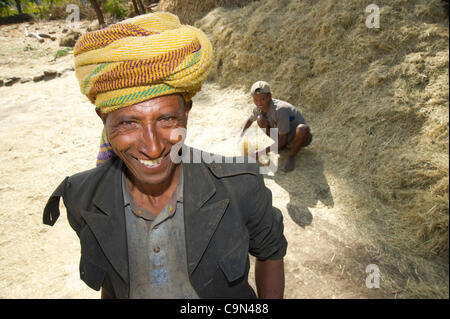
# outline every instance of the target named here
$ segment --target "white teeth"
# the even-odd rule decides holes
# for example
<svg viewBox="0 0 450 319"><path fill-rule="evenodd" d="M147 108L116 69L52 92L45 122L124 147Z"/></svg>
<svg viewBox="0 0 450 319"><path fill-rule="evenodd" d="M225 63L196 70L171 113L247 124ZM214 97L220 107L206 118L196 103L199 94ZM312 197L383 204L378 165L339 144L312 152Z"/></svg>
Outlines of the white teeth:
<svg viewBox="0 0 450 319"><path fill-rule="evenodd" d="M142 163L144 165L149 166L153 166L157 165L161 163L162 158L159 158L155 160L147 160L139 159L140 163Z"/></svg>

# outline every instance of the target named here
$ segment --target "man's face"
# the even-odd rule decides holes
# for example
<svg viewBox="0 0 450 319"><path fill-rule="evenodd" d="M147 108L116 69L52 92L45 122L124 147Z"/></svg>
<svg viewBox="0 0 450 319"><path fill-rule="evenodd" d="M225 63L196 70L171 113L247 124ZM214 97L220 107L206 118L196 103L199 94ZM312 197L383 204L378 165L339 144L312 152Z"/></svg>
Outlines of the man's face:
<svg viewBox="0 0 450 319"><path fill-rule="evenodd" d="M254 103L258 108L261 111L268 112L269 110L270 103L271 99L271 94L269 93L256 93L252 95Z"/></svg>
<svg viewBox="0 0 450 319"><path fill-rule="evenodd" d="M148 186L157 185L167 181L171 176L176 166L171 160L170 153L172 146L179 142L182 138L179 134L175 134L171 137L172 132L177 129L186 127L190 105L185 106L181 96L176 94L159 97L117 110L107 115L102 116L105 126L107 137L114 151L122 160L135 180Z"/></svg>

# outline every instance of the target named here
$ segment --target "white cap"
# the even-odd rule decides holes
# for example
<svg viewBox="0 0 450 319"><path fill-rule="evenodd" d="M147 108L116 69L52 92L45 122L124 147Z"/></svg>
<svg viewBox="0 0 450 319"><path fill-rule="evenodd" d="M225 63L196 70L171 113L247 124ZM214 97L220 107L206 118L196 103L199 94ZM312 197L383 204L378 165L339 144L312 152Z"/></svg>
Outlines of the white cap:
<svg viewBox="0 0 450 319"><path fill-rule="evenodd" d="M270 90L270 86L267 82L263 81L258 81L254 83L251 88L251 94L260 93L271 93ZM255 91L259 89L259 91L257 92Z"/></svg>

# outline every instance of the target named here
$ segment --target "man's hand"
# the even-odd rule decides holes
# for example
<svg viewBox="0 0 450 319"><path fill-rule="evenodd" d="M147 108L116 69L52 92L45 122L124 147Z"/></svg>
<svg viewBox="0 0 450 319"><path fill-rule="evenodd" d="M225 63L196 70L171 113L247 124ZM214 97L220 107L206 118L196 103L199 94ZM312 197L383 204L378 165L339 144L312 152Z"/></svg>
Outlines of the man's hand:
<svg viewBox="0 0 450 319"><path fill-rule="evenodd" d="M260 156L268 154L270 152L270 148L272 147L269 146L264 149L254 153L249 156L251 156L255 158L257 161Z"/></svg>

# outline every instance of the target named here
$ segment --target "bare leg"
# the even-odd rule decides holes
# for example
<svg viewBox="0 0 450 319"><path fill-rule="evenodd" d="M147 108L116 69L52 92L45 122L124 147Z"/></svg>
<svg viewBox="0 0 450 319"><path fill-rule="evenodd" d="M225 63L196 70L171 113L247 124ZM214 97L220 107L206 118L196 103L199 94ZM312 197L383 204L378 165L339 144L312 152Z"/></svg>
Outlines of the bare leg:
<svg viewBox="0 0 450 319"><path fill-rule="evenodd" d="M310 129L308 125L304 124L299 124L296 129L296 134L294 138L292 143L292 147L290 151L290 153L286 161L285 167L285 171L288 172L292 171L295 167L295 158L296 154L300 151L301 147L306 144L310 136Z"/></svg>

